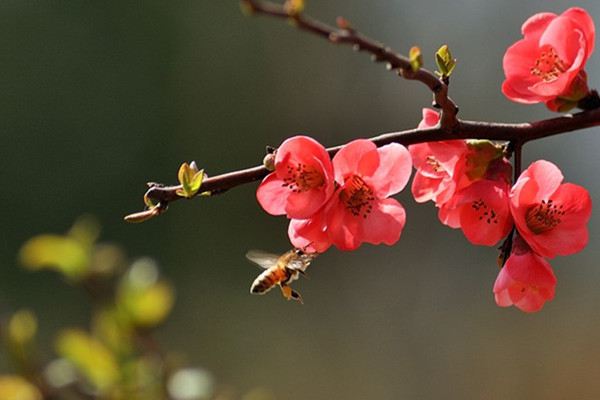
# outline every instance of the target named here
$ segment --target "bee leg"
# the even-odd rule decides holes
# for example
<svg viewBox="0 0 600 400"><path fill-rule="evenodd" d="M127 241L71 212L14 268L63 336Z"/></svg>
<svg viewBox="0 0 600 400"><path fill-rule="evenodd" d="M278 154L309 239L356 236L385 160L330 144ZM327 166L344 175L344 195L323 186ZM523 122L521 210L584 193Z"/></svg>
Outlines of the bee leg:
<svg viewBox="0 0 600 400"><path fill-rule="evenodd" d="M291 299L298 301L302 304L303 304L302 298L300 294L289 286L284 284L283 284L281 285L280 285L283 296L288 300L293 300Z"/></svg>
<svg viewBox="0 0 600 400"><path fill-rule="evenodd" d="M298 269L298 271L297 269L298 273L307 279L309 279L309 275L305 271Z"/></svg>
<svg viewBox="0 0 600 400"><path fill-rule="evenodd" d="M297 301L301 304L303 304L303 300L300 294L292 289L291 291L291 295L292 299L296 300Z"/></svg>

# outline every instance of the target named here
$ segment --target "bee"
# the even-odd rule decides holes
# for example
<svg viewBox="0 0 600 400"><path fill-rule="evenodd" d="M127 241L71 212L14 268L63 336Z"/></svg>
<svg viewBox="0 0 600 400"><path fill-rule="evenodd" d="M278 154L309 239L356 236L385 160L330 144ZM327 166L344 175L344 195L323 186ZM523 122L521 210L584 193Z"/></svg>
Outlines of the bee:
<svg viewBox="0 0 600 400"><path fill-rule="evenodd" d="M289 284L298 278L300 274L304 274L306 269L317 255L317 253L308 253L299 249L293 249L281 255L274 254L257 250L252 250L246 253L246 257L252 262L265 269L254 281L251 286L250 291L253 294L264 294L271 290L274 286L279 285L283 295L288 301L292 299L298 301L302 304L302 299L299 293L291 288Z"/></svg>

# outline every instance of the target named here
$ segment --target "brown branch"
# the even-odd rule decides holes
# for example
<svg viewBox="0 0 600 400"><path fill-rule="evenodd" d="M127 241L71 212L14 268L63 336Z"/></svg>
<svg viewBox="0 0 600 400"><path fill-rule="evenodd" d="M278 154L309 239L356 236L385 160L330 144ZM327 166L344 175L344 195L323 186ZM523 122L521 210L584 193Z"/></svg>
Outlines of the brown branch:
<svg viewBox="0 0 600 400"><path fill-rule="evenodd" d="M521 146L530 141L600 125L600 108L597 109L535 122L514 124L472 121L458 121L458 132L450 132L440 127L424 129L413 129L397 132L383 134L370 138L377 146L381 146L392 143L398 143L406 146L419 143L437 141L459 139L485 139L499 141L510 141ZM270 172L263 166L254 167L206 178L202 184L201 192L209 191L213 194L218 194L240 185L257 181L262 179ZM176 190L182 186L162 186L156 185L150 187L146 194L148 198L165 207L168 203L184 198L177 195ZM327 148L330 155L334 155L342 146Z"/></svg>
<svg viewBox="0 0 600 400"><path fill-rule="evenodd" d="M448 96L448 83L423 67L413 71L409 60L381 44L365 37L349 26L345 20L338 22L340 28L336 29L298 13L291 12L284 6L269 2L257 0L241 0L250 11L259 14L291 20L298 28L325 38L332 43L353 45L356 50L369 52L375 61L387 63L388 69L398 71L403 77L423 82L434 93L434 105L441 109L441 121L437 127L425 129L412 129L379 135L370 139L379 147L393 142L405 145L427 142L460 139L484 139L510 142L513 148L521 148L526 142L563 133L600 125L600 108L592 109L591 105L600 106L600 101L586 103L591 106L586 111L575 114L529 123L514 124L459 120L456 115L459 109ZM222 193L237 186L263 179L270 171L263 165L205 178L198 194L209 192L213 195ZM125 217L129 222L141 222L165 211L171 202L184 198L178 195L177 191L181 186L166 186L149 182L149 189L144 196L148 203L157 205L147 210ZM328 148L329 154L333 156L342 146Z"/></svg>
<svg viewBox="0 0 600 400"><path fill-rule="evenodd" d="M446 82L427 69L423 68L413 71L409 59L397 53L380 43L366 37L344 23L338 30L300 13L292 14L283 6L269 2L256 0L241 0L252 13L291 20L297 28L301 29L325 38L332 43L341 44L349 44L357 51L364 51L372 55L373 61L386 63L387 70L396 71L402 76L407 79L420 81L430 89L434 96L434 107L441 109L441 117L440 124L445 130L452 131L456 130L458 123L457 116L458 108L448 95L448 86Z"/></svg>

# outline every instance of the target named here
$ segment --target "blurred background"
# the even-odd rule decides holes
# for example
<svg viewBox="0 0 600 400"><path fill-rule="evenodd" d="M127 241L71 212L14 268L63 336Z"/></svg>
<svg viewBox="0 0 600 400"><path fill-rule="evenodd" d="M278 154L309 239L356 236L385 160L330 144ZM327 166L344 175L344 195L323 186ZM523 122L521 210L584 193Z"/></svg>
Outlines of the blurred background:
<svg viewBox="0 0 600 400"><path fill-rule="evenodd" d="M590 245L580 254L551 261L558 278L557 297L534 315L496 307L491 289L497 274L496 249L470 246L462 234L439 224L433 204L417 205L407 190L398 197L407 209L408 221L401 241L394 247L365 245L352 254L331 250L313 263L306 278L294 286L303 294L305 305L287 303L276 291L262 297L249 295L249 285L260 271L243 258L250 248L279 252L289 249L286 219L266 216L254 198L255 185L245 185L220 196L173 204L166 215L140 225L127 225L121 217L142 208L146 181L174 183L180 163L194 159L210 176L260 163L266 144L277 145L285 138L302 132L330 146L356 138L414 127L432 97L420 83L403 81L363 55L295 30L283 21L242 15L237 1L65 1L5 0L0 3L0 174L2 186L0 217L0 314L27 307L38 313L42 345L51 357L54 331L66 325L87 326L89 306L81 290L65 285L54 272L30 273L19 267L17 254L24 240L43 232L65 233L77 216L90 212L103 224L102 240L122 244L132 258L146 255L156 259L178 292L174 310L157 334L166 349L182 352L191 363L210 370L219 384L229 385L241 394L258 387L274 399L600 399L600 311L600 218L596 212L590 223ZM420 45L428 67L433 69L433 52L446 42L459 62L452 81L451 96L461 107L461 118L517 122L551 117L545 106L522 106L507 101L500 92L504 49L520 38L520 26L530 15L542 11L562 12L573 4L567 1L410 1L308 0L307 13L330 23L341 14L362 32L406 54L411 45ZM586 186L594 199L600 199L600 182L594 176L598 167L599 129L535 141L525 147L525 164L542 157L559 165L568 181ZM587 66L591 87L600 87L600 56L594 55ZM600 24L600 2L578 1ZM0 353L0 373L12 371L5 354Z"/></svg>

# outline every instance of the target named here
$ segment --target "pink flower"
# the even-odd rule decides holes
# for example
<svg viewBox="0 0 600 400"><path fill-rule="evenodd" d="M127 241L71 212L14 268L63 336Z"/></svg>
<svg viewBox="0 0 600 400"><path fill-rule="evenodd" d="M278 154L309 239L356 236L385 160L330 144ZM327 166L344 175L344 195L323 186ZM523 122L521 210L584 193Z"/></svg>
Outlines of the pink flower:
<svg viewBox="0 0 600 400"><path fill-rule="evenodd" d="M461 228L469 241L474 244L492 246L509 233L513 223L509 208L508 193L512 167L508 161L499 154L493 144L481 142L468 145L469 150L462 170L456 173L457 185L461 189L456 191L450 200L440 206L438 216L442 223L452 228Z"/></svg>
<svg viewBox="0 0 600 400"><path fill-rule="evenodd" d="M338 188L328 203L320 212L305 220L291 220L289 232L290 239L295 246L309 245L309 249L320 251L332 244L343 250L354 250L365 242L375 244L384 243L390 245L398 241L404 226L406 217L404 209L399 202L388 197L402 190L410 177L412 166L409 152L404 146L397 144L386 145L378 149L371 141L360 139L345 145L333 158L335 177Z"/></svg>
<svg viewBox="0 0 600 400"><path fill-rule="evenodd" d="M257 191L257 199L264 210L273 215L286 215L290 218L304 219L309 217L318 211L332 195L334 190L333 169L329 156L325 148L314 139L304 136L295 136L284 141L277 151L275 158L275 171L267 176L260 185Z"/></svg>
<svg viewBox="0 0 600 400"><path fill-rule="evenodd" d="M556 278L549 263L543 258L532 251L529 247L519 236L515 235L512 252L496 279L493 289L496 302L499 306L506 307L513 305L525 312L535 312L540 310L546 301L552 300L555 294Z"/></svg>
<svg viewBox="0 0 600 400"><path fill-rule="evenodd" d="M583 69L594 48L595 34L594 24L589 14L581 8L570 8L560 15L549 13L539 13L529 18L522 26L523 38L508 48L503 61L503 66L506 78L502 86L503 93L510 99L516 102L529 104L543 102L548 103L556 109L560 106L555 103L556 98L566 96L572 101L580 100L587 92L587 87L583 94L577 93L578 98L573 98L571 86Z"/></svg>
<svg viewBox="0 0 600 400"><path fill-rule="evenodd" d="M327 221L329 235L333 244L344 250L354 250L364 242L375 244L383 243L390 245L398 241L404 226L406 217L404 209L399 202L388 197L399 192L404 188L410 177L412 169L411 157L408 150L400 144L389 144L378 149L371 141L359 139L351 142L343 147L333 158L335 179L340 188L333 197Z"/></svg>
<svg viewBox="0 0 600 400"><path fill-rule="evenodd" d="M588 241L588 234L587 223L590 217L592 205L590 196L586 189L580 186L568 183L562 184L563 176L558 167L547 161L541 160L533 163L523 172L513 187L510 194L510 205L517 229L523 238L536 253L545 257L552 258L558 255L568 255L581 251L586 245Z"/></svg>
<svg viewBox="0 0 600 400"><path fill-rule="evenodd" d="M455 171L462 160L467 151L467 146L464 140L452 140L417 144L408 146L416 171L411 188L414 197L417 202L433 201L439 206L450 200L456 189ZM423 108L423 118L418 127L425 128L436 126L440 118L439 113L431 109Z"/></svg>
<svg viewBox="0 0 600 400"><path fill-rule="evenodd" d="M508 235L513 225L509 207L508 194L508 185L504 182L484 179L477 181L455 195L452 203L441 209L440 217L445 219L449 225L461 228L466 238L472 243L478 245L492 246Z"/></svg>
<svg viewBox="0 0 600 400"><path fill-rule="evenodd" d="M322 210L307 219L292 219L289 224L288 233L290 241L294 247L309 253L324 253L330 247L332 243L327 230L327 223L326 218L327 214L326 210Z"/></svg>

